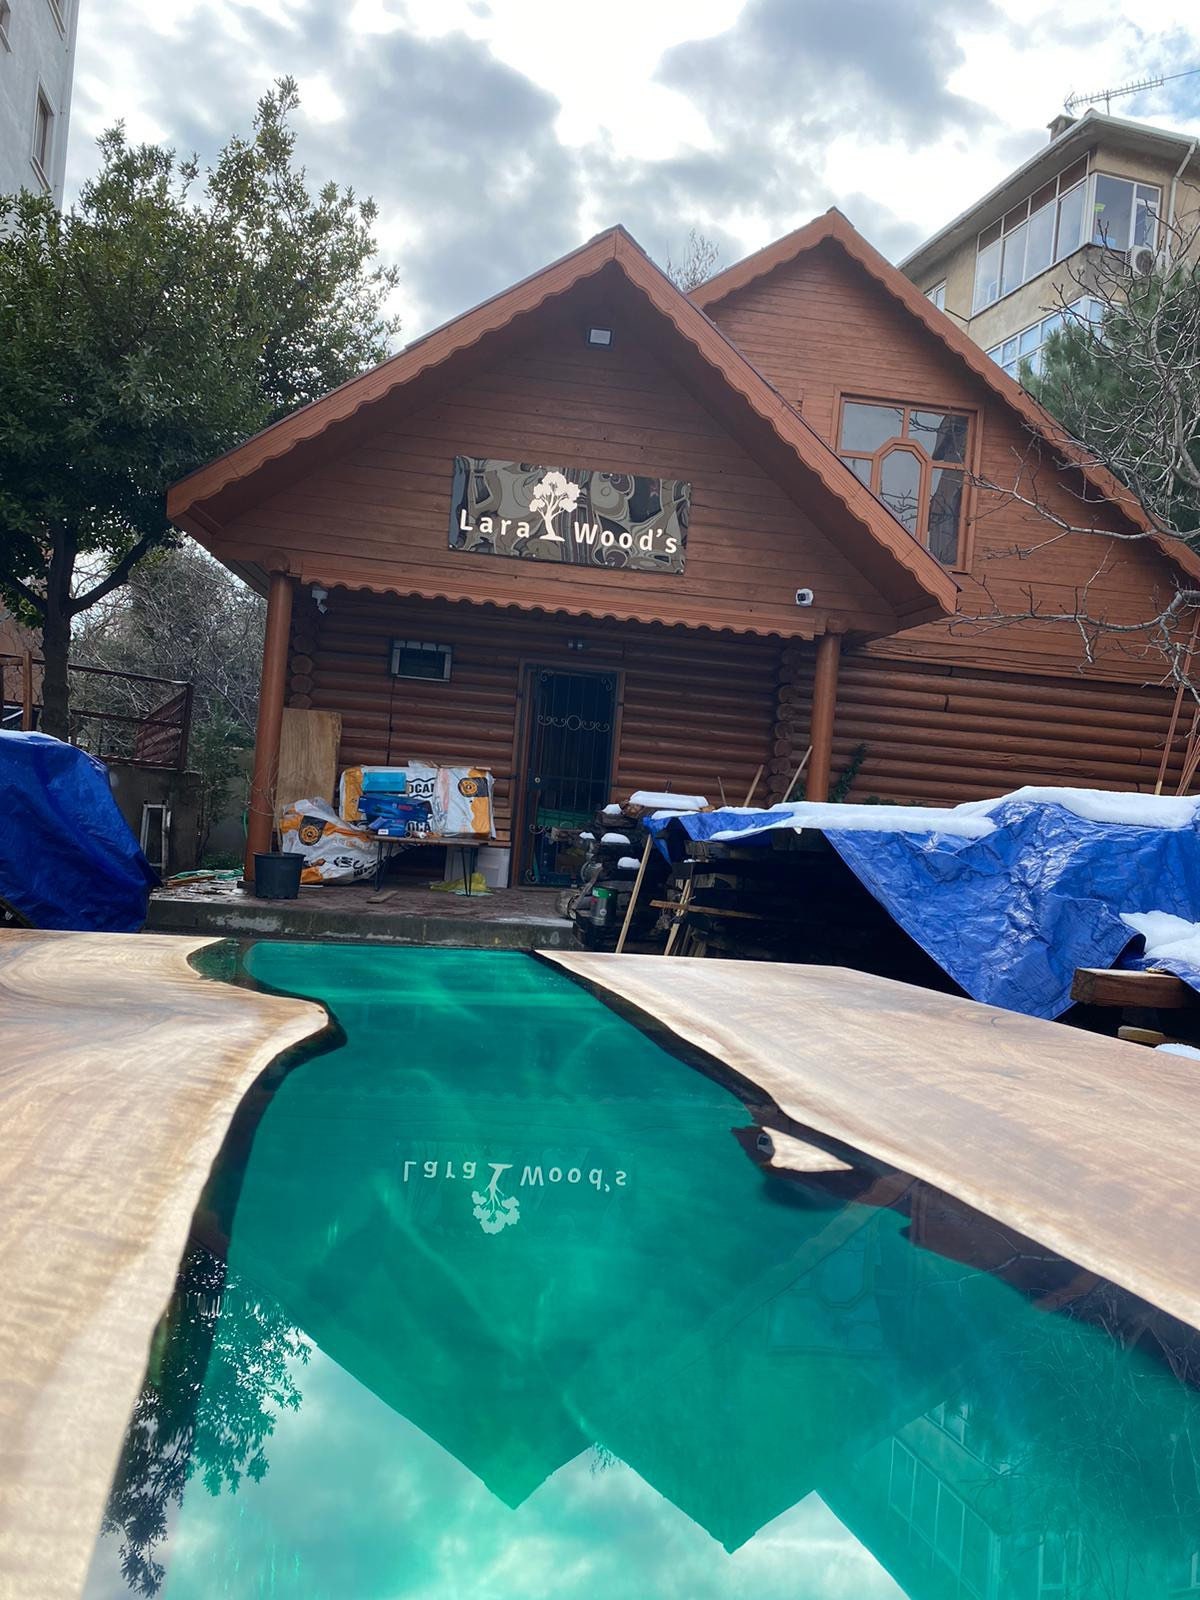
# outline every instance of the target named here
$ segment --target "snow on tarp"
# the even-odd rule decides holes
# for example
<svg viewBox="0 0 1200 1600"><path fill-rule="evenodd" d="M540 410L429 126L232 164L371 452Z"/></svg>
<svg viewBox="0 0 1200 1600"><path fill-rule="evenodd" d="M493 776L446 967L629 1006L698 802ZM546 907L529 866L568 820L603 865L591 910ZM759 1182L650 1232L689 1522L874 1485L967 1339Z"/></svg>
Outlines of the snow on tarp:
<svg viewBox="0 0 1200 1600"><path fill-rule="evenodd" d="M646 823L666 851L668 830L676 827L692 839L745 842L778 829L818 829L891 916L971 997L1048 1019L1068 1009L1074 970L1081 966L1111 967L1138 935L1122 914L1155 911L1190 921L1200 912L1200 831L1196 799L1033 787L948 809L799 803L758 810L738 808L679 817L658 815ZM1200 969L1191 969L1200 989Z"/></svg>
<svg viewBox="0 0 1200 1600"><path fill-rule="evenodd" d="M659 792L638 790L630 796L629 804L651 809L657 808L667 812L678 812L698 810L708 806L707 797L672 793L668 791Z"/></svg>
<svg viewBox="0 0 1200 1600"><path fill-rule="evenodd" d="M40 733L0 732L0 895L39 929L136 933L145 921L149 890L158 880L113 800L104 764L77 748Z"/></svg>
<svg viewBox="0 0 1200 1600"><path fill-rule="evenodd" d="M1154 910L1143 913L1122 913L1122 921L1145 941L1141 953L1127 952L1121 965L1144 970L1169 971L1195 989L1200 990L1200 924L1160 910Z"/></svg>

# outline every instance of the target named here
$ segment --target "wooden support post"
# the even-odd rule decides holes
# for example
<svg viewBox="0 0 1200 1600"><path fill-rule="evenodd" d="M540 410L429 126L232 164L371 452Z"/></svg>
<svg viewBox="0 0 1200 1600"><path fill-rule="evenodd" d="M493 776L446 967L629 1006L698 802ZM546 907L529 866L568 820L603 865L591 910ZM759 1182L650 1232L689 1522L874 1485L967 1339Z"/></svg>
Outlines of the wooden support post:
<svg viewBox="0 0 1200 1600"><path fill-rule="evenodd" d="M782 797L782 803L788 802L808 763L811 758L813 748L811 743L806 750Z"/></svg>
<svg viewBox="0 0 1200 1600"><path fill-rule="evenodd" d="M22 731L32 731L34 727L33 657L31 650L25 650L22 655Z"/></svg>
<svg viewBox="0 0 1200 1600"><path fill-rule="evenodd" d="M764 770L764 764L760 764L755 773L743 803L743 807L749 807L756 791Z"/></svg>
<svg viewBox="0 0 1200 1600"><path fill-rule="evenodd" d="M623 953L642 885L653 844L653 837L647 829L647 835L638 871L616 947L616 954Z"/></svg>
<svg viewBox="0 0 1200 1600"><path fill-rule="evenodd" d="M815 802L827 801L831 772L833 734L841 640L838 634L824 633L817 640L810 729L811 755L806 786L806 798Z"/></svg>
<svg viewBox="0 0 1200 1600"><path fill-rule="evenodd" d="M253 878L255 853L270 851L274 820L275 795L287 671L287 661L293 594L292 578L286 573L273 571L270 576L253 772L250 791L244 873L247 882Z"/></svg>

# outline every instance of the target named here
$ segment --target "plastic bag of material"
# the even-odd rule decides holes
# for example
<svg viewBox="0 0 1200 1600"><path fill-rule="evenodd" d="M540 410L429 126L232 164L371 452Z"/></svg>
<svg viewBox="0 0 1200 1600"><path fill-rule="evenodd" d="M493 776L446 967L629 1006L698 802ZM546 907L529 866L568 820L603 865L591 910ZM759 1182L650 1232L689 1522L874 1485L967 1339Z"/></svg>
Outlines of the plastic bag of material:
<svg viewBox="0 0 1200 1600"><path fill-rule="evenodd" d="M488 769L476 766L444 766L437 769L437 791L434 806L434 815L440 832L445 834L490 837L495 834L491 802L492 780Z"/></svg>
<svg viewBox="0 0 1200 1600"><path fill-rule="evenodd" d="M372 878L377 868L379 846L375 834L345 821L328 805L319 799L305 799L288 806L283 812L279 825L282 851L301 854L305 859L300 881L304 885L352 882Z"/></svg>

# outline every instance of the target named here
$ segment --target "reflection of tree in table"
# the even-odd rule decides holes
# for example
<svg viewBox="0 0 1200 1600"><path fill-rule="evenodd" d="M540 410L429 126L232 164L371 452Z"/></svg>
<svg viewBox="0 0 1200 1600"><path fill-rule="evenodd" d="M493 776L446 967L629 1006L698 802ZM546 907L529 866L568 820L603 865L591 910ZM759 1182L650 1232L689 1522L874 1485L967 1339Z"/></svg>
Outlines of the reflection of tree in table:
<svg viewBox="0 0 1200 1600"><path fill-rule="evenodd" d="M299 1410L302 1396L291 1371L291 1362L307 1363L310 1348L280 1309L228 1273L224 1261L193 1241L181 1268L175 1296L155 1336L147 1378L134 1410L101 1531L121 1538L120 1567L130 1590L146 1597L157 1595L166 1572L154 1554L166 1536L168 1513L181 1502L187 1482L198 1476L211 1495L236 1491L245 1478L260 1481L269 1468L265 1448L280 1410Z"/></svg>

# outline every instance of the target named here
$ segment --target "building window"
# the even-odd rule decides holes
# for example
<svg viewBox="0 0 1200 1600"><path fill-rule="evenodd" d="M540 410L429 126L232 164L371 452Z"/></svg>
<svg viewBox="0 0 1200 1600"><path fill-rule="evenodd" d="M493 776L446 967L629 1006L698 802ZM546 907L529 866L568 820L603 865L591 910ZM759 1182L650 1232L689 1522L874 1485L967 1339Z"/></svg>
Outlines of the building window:
<svg viewBox="0 0 1200 1600"><path fill-rule="evenodd" d="M943 280L925 292L925 297L940 310L945 310L946 281Z"/></svg>
<svg viewBox="0 0 1200 1600"><path fill-rule="evenodd" d="M848 400L843 403L839 439L840 458L892 513L943 564L954 567L959 563L965 502L965 475L968 450L969 419L966 415L875 401Z"/></svg>
<svg viewBox="0 0 1200 1600"><path fill-rule="evenodd" d="M893 1438L888 1494L889 1509L905 1524L906 1542L926 1569L937 1559L958 1579L954 1592L963 1600L970 1596L982 1597L990 1591L989 1577L993 1566L993 1548L998 1549L998 1540L989 1526L922 1462L915 1458L899 1438Z"/></svg>
<svg viewBox="0 0 1200 1600"><path fill-rule="evenodd" d="M12 47L10 42L11 6L8 0L0 0L0 48L11 52Z"/></svg>
<svg viewBox="0 0 1200 1600"><path fill-rule="evenodd" d="M1078 249L1084 241L1084 223L1088 182L1086 157L1065 170L979 235L978 243L973 308L976 313L1040 274L1054 263Z"/></svg>
<svg viewBox="0 0 1200 1600"><path fill-rule="evenodd" d="M53 109L45 92L39 84L36 97L33 141L31 159L36 173L46 189L51 188L50 175L52 162L55 115Z"/></svg>
<svg viewBox="0 0 1200 1600"><path fill-rule="evenodd" d="M1026 367L1031 375L1039 375L1042 369L1044 346L1051 335L1071 323L1086 324L1096 327L1103 321L1104 303L1094 298L1084 296L1072 303L1066 310L1053 313L987 350L988 356L1002 366L1009 375L1019 382Z"/></svg>
<svg viewBox="0 0 1200 1600"><path fill-rule="evenodd" d="M1123 251L1138 245L1156 246L1162 193L1158 187L1094 172L1088 175L1086 157L1061 174L978 236L973 311L978 312L1037 276L1087 242Z"/></svg>
<svg viewBox="0 0 1200 1600"><path fill-rule="evenodd" d="M1156 248L1161 190L1157 187L1098 173L1094 175L1090 210L1092 221L1091 242L1116 250L1125 251L1139 244Z"/></svg>
<svg viewBox="0 0 1200 1600"><path fill-rule="evenodd" d="M390 672L395 677L445 682L451 677L452 647L448 645L409 640L392 640Z"/></svg>

